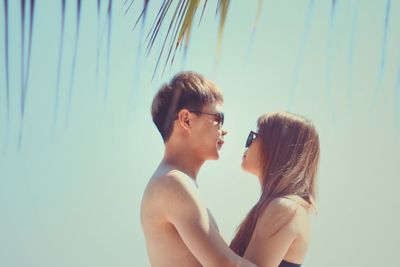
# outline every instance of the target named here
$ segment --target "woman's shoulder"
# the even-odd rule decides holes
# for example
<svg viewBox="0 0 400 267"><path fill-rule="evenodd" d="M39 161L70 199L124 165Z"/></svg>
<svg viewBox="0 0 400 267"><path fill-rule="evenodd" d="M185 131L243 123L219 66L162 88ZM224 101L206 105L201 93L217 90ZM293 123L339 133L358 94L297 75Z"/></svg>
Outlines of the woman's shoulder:
<svg viewBox="0 0 400 267"><path fill-rule="evenodd" d="M267 212L272 213L286 213L291 214L297 211L304 211L308 212L310 208L310 204L300 197L292 195L288 195L288 196L277 197L272 200L268 205L266 209Z"/></svg>
<svg viewBox="0 0 400 267"><path fill-rule="evenodd" d="M260 223L282 227L287 225L291 230L296 232L309 222L309 208L306 203L307 202L294 196L288 196L286 197L278 197L272 200L268 205L259 218Z"/></svg>
<svg viewBox="0 0 400 267"><path fill-rule="evenodd" d="M310 213L315 210L314 206L315 205L311 204L301 197L294 195L286 195L288 196L283 196L274 198L269 204L268 207L273 211L288 212L299 211L307 213Z"/></svg>

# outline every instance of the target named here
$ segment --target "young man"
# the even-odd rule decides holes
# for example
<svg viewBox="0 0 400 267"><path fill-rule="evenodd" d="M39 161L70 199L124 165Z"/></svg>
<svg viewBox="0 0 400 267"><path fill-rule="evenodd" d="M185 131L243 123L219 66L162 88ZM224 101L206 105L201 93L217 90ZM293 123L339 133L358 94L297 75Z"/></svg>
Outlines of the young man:
<svg viewBox="0 0 400 267"><path fill-rule="evenodd" d="M164 141L165 147L164 157L149 182L143 196L141 208L141 221L145 236L151 264L153 267L168 266L174 267L179 266L187 267L198 266L256 266L246 260L241 258L231 251L220 235L216 224L211 215L200 200L197 191L196 177L202 164L207 160L219 158L219 151L224 143L223 138L227 133L223 128L224 116L221 110L223 99L222 95L215 85L199 74L192 72L184 72L175 76L169 84L163 85L154 98L152 105L152 117Z"/></svg>

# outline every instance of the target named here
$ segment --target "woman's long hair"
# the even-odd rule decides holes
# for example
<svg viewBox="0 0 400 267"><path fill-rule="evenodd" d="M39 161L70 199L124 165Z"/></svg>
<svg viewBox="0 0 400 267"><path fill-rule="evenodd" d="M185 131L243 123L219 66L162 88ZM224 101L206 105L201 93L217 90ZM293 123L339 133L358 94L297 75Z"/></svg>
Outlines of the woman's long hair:
<svg viewBox="0 0 400 267"><path fill-rule="evenodd" d="M318 167L320 151L318 134L311 122L300 116L285 112L280 112L276 113L268 113L261 116L258 120L258 137L262 147L260 156L262 164L262 175L261 179L262 189L262 193L259 200L249 212L244 220L239 227L234 238L230 244L230 248L239 255L243 256L248 246L255 228L258 219L269 203L274 199L278 197L285 197L293 195L298 196L306 201L315 208L316 188L316 176Z"/></svg>

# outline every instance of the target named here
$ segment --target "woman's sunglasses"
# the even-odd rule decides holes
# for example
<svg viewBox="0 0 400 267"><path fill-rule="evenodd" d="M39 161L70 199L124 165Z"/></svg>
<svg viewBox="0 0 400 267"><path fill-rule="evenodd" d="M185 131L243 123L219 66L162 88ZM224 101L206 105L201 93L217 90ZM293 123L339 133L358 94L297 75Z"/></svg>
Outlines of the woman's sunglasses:
<svg viewBox="0 0 400 267"><path fill-rule="evenodd" d="M247 149L257 137L259 135L256 132L252 131L251 130L247 138L245 146Z"/></svg>

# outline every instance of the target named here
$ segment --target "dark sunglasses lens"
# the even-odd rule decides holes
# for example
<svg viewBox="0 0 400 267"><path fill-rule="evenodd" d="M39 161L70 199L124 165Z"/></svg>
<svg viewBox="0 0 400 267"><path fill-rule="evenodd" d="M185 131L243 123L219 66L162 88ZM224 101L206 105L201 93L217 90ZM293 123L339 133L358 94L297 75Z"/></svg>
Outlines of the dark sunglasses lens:
<svg viewBox="0 0 400 267"><path fill-rule="evenodd" d="M218 113L216 114L212 114L215 116L215 120L218 124L222 126L224 123L224 114L222 113Z"/></svg>
<svg viewBox="0 0 400 267"><path fill-rule="evenodd" d="M252 133L250 132L247 138L245 146L247 148L250 146L253 140L252 135Z"/></svg>
<svg viewBox="0 0 400 267"><path fill-rule="evenodd" d="M252 131L251 130L246 141L246 143L245 147L248 148L256 138L257 137L257 133L256 133Z"/></svg>

